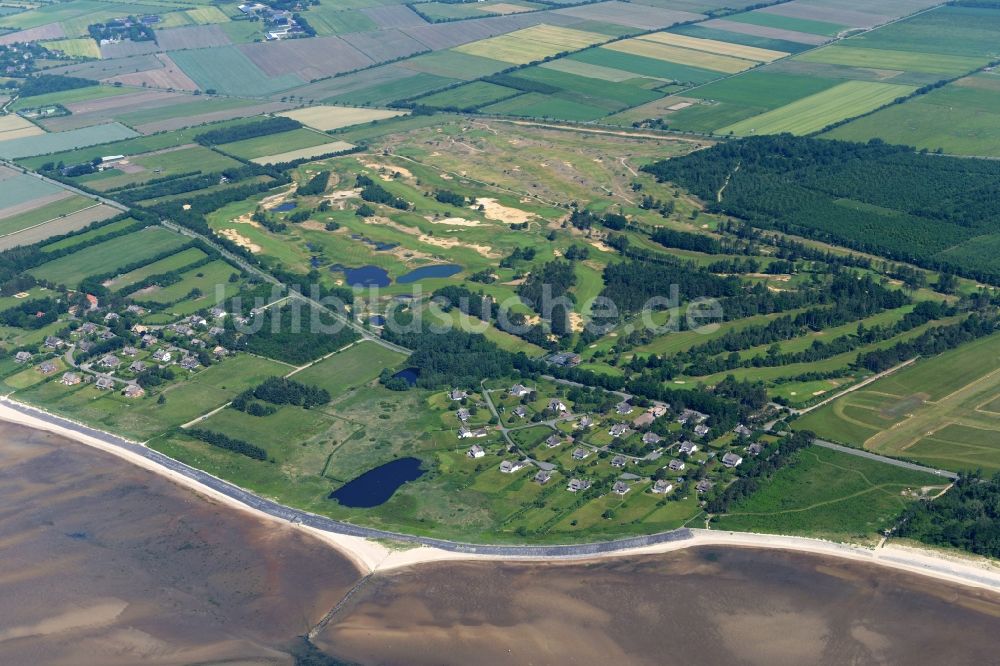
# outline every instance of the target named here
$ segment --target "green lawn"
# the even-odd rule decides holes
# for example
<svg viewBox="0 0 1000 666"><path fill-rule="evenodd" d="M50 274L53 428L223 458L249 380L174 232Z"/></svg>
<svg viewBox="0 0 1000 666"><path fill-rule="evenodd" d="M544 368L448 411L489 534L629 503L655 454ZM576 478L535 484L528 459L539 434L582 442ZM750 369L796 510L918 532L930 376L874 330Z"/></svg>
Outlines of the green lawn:
<svg viewBox="0 0 1000 666"><path fill-rule="evenodd" d="M407 358L402 354L389 350L373 342L363 341L355 344L349 348L311 366L293 376L295 381L318 386L327 390L335 396L376 379L383 368L394 368Z"/></svg>
<svg viewBox="0 0 1000 666"><path fill-rule="evenodd" d="M713 523L712 528L780 534L795 534L840 540L870 542L877 538L880 531L891 526L908 502L915 500L922 486L943 486L942 479L935 475L903 469L875 461L818 447L810 447L800 452L795 462L781 470L749 498L733 504L728 512Z"/></svg>

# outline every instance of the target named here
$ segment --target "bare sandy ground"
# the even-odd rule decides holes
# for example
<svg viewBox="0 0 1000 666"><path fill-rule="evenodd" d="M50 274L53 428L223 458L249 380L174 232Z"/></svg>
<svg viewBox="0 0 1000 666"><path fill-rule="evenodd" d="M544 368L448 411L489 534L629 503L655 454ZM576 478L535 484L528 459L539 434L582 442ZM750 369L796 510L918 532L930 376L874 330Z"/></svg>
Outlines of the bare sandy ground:
<svg viewBox="0 0 1000 666"><path fill-rule="evenodd" d="M692 538L644 547L627 549L594 556L551 558L561 561L594 561L638 555L651 555L704 546L731 546L782 550L828 556L877 565L989 591L1000 592L1000 564L986 559L944 554L920 548L890 545L875 549L801 537L692 529ZM406 549L393 549L373 540L337 534L299 526L340 551L354 562L363 572L381 572L436 562L459 561L540 561L535 557L523 558L452 552L424 546ZM284 521L250 508L193 480L158 465L152 461L79 432L43 421L0 403L0 420L54 433L105 451L159 474L178 484L235 509L284 524Z"/></svg>

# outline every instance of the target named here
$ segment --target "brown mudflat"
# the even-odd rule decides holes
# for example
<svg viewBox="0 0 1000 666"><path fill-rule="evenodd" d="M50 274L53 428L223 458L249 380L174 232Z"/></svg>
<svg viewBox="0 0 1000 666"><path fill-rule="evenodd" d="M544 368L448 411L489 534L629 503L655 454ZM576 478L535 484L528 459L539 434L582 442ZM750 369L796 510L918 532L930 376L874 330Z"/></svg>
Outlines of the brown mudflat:
<svg viewBox="0 0 1000 666"><path fill-rule="evenodd" d="M0 426L0 664L181 664L222 662L281 664L293 663L289 647L335 604L358 578L357 570L334 550L288 526L256 518L206 500L155 475L102 452L52 435L14 426Z"/></svg>
<svg viewBox="0 0 1000 666"><path fill-rule="evenodd" d="M874 567L785 552L731 548L703 548L660 556L603 561L592 565L542 565L511 563L441 563L374 577L351 599L315 643L340 658L367 664L570 664L578 665L637 664L972 664L995 663L1000 627L1000 598Z"/></svg>

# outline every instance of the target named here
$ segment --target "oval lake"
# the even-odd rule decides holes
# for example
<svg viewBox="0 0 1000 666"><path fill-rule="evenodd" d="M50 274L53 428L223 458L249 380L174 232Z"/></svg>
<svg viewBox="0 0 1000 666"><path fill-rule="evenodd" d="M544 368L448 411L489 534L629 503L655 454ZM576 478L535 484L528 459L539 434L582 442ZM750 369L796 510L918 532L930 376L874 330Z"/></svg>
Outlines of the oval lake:
<svg viewBox="0 0 1000 666"><path fill-rule="evenodd" d="M421 461L413 456L394 460L365 472L330 494L328 498L337 500L343 506L354 508L369 508L381 505L389 499L400 486L423 475L424 471L420 469Z"/></svg>

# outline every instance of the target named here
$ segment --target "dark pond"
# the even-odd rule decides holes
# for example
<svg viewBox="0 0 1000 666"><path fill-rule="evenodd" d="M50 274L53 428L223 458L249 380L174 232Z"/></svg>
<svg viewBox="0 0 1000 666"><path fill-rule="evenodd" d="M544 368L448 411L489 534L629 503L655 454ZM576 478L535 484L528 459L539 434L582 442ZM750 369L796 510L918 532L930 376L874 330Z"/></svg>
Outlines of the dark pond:
<svg viewBox="0 0 1000 666"><path fill-rule="evenodd" d="M380 315L374 315L369 318L369 323L374 326L384 326L386 322L385 318Z"/></svg>
<svg viewBox="0 0 1000 666"><path fill-rule="evenodd" d="M347 284L353 287L385 287L390 285L391 281L386 270L382 268L372 265L368 265L357 268L342 268Z"/></svg>
<svg viewBox="0 0 1000 666"><path fill-rule="evenodd" d="M455 264L440 264L420 267L401 276L397 279L397 283L404 284L416 282L422 279L433 278L445 278L456 274L462 271L462 267Z"/></svg>
<svg viewBox="0 0 1000 666"><path fill-rule="evenodd" d="M397 372L392 376L395 378L403 378L408 384L412 386L416 384L416 381L419 375L419 368L407 368Z"/></svg>
<svg viewBox="0 0 1000 666"><path fill-rule="evenodd" d="M287 212L292 210L296 208L297 204L294 202L285 202L273 208L273 212Z"/></svg>
<svg viewBox="0 0 1000 666"><path fill-rule="evenodd" d="M353 508L371 508L382 504L388 500L400 486L423 475L424 471L420 469L421 462L418 458L408 457L395 460L372 469L360 475L329 495L330 499L336 499L341 505Z"/></svg>

